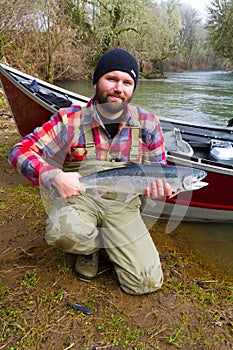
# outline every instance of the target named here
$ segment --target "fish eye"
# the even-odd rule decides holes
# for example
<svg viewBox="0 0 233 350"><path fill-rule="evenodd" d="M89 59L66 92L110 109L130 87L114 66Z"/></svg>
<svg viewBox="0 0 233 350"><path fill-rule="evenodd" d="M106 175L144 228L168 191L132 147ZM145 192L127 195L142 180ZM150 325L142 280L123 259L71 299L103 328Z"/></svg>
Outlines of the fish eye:
<svg viewBox="0 0 233 350"><path fill-rule="evenodd" d="M197 179L202 179L206 176L205 172L200 172L199 174L198 172Z"/></svg>

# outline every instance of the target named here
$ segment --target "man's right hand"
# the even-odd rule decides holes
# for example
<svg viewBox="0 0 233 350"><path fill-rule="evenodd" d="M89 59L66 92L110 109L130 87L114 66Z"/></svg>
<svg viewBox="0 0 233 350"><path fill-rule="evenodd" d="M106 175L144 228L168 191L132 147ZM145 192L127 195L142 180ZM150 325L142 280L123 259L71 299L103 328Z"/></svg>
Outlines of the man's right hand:
<svg viewBox="0 0 233 350"><path fill-rule="evenodd" d="M54 178L52 182L52 186L56 188L60 195L65 198L69 198L75 196L81 195L81 194L85 193L85 189L81 184L79 180L81 176L79 173L75 172L66 172L60 171Z"/></svg>

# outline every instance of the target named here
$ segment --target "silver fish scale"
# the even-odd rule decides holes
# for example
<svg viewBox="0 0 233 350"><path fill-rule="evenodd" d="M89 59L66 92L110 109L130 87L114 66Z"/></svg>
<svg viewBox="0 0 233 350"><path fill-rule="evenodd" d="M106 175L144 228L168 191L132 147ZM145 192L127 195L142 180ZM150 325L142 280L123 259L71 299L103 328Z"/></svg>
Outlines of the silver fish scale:
<svg viewBox="0 0 233 350"><path fill-rule="evenodd" d="M152 182L158 179L169 182L175 195L180 192L187 191L200 188L207 185L206 183L199 181L207 175L205 171L186 167L166 166L155 166L136 164L131 164L127 166L111 169L100 171L80 178L80 182L88 189L93 189L93 188L126 193L136 193L141 194L145 193L145 189L150 186Z"/></svg>
<svg viewBox="0 0 233 350"><path fill-rule="evenodd" d="M99 171L86 176L82 177L82 182L86 182L92 179L101 178L116 177L114 178L123 177L153 177L154 179L159 178L174 178L178 177L180 178L183 176L188 176L188 175L200 178L204 178L206 175L205 171L192 168L184 167L179 166L179 167L174 166L144 165L130 165L123 167Z"/></svg>

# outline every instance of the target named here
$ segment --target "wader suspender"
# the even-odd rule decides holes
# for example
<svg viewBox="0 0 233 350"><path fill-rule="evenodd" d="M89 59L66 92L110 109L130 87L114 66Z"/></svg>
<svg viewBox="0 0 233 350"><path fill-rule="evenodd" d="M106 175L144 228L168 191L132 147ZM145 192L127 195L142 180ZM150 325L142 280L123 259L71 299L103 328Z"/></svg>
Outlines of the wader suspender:
<svg viewBox="0 0 233 350"><path fill-rule="evenodd" d="M94 147L95 149L95 145L93 137L92 128L91 129L90 124L82 124L84 133L85 142L85 146L87 154L91 152L92 154L93 152ZM82 107L82 113L84 116L86 109L86 107ZM91 151L92 149L92 153Z"/></svg>
<svg viewBox="0 0 233 350"><path fill-rule="evenodd" d="M130 159L132 161L137 161L139 157L140 153L141 135L141 131L139 123L139 115L138 110L136 106L130 106L130 108L134 124L135 125L130 127L131 131L131 140Z"/></svg>
<svg viewBox="0 0 233 350"><path fill-rule="evenodd" d="M131 161L135 161L139 158L140 136L139 116L138 112L137 107L134 106L130 106L130 108L135 126L130 126L131 132L131 140L130 159ZM89 124L84 124L83 126L85 141L86 141L85 145L87 153L91 151L95 146L95 142L94 144L92 129ZM107 151L106 150L105 159L106 160L111 160L111 156L109 152ZM85 108L82 108L82 110L85 114Z"/></svg>

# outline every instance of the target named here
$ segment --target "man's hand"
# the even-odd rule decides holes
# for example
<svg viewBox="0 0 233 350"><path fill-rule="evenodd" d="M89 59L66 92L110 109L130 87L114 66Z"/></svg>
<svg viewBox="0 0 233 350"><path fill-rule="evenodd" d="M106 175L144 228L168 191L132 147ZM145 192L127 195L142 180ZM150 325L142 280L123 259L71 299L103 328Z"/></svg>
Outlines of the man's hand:
<svg viewBox="0 0 233 350"><path fill-rule="evenodd" d="M64 172L62 171L57 174L54 178L52 184L57 190L62 197L67 198L68 198L82 194L85 192L85 188L80 183L79 179L81 176L79 173L75 172Z"/></svg>
<svg viewBox="0 0 233 350"><path fill-rule="evenodd" d="M148 187L145 192L146 197L159 198L166 196L170 196L172 193L172 189L169 183L165 183L165 185L162 180L157 180L151 183L151 189Z"/></svg>

